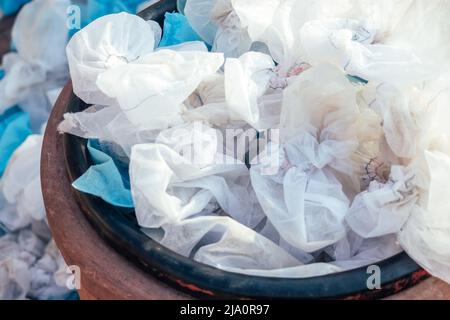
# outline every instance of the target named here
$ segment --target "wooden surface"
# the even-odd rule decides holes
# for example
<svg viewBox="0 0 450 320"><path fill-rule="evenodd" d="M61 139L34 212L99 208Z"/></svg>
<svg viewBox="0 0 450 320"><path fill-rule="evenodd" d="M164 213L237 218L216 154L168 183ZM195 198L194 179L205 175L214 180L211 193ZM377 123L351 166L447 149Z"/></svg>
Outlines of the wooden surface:
<svg viewBox="0 0 450 320"><path fill-rule="evenodd" d="M387 298L387 300L450 300L450 285L436 278L431 278L420 283L414 287L402 292L402 293Z"/></svg>

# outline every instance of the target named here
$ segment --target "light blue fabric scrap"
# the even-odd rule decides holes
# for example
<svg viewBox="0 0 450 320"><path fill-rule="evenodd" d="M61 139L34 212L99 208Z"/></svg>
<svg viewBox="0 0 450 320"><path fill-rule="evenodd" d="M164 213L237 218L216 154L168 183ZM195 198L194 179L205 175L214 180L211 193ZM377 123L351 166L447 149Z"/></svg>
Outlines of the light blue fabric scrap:
<svg viewBox="0 0 450 320"><path fill-rule="evenodd" d="M4 112L0 117L0 177L2 176L13 153L26 139L31 133L30 119L29 114L17 107L13 107Z"/></svg>
<svg viewBox="0 0 450 320"><path fill-rule="evenodd" d="M103 16L122 12L126 12L132 14L136 13L140 4L145 2L145 0L78 0L73 0L73 3L79 7L81 12L81 28L83 28L95 20ZM78 29L69 30L69 38L73 37L73 35L79 31Z"/></svg>
<svg viewBox="0 0 450 320"><path fill-rule="evenodd" d="M88 145L88 150L94 164L79 178L73 183L73 187L79 191L99 197L108 203L115 206L126 208L134 208L132 197L129 184L129 180L127 168L124 168L117 164L112 157L102 150L101 144L96 140L89 140Z"/></svg>
<svg viewBox="0 0 450 320"><path fill-rule="evenodd" d="M185 16L179 13L166 13L164 22L163 35L159 47L164 47L181 44L182 43L192 41L202 41L199 35L193 30Z"/></svg>

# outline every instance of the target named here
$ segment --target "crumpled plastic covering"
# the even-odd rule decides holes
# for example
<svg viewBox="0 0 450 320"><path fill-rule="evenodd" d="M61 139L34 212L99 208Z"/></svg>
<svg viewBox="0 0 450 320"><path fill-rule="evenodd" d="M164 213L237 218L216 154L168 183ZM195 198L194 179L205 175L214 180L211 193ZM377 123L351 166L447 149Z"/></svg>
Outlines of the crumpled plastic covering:
<svg viewBox="0 0 450 320"><path fill-rule="evenodd" d="M14 153L10 160L0 183L0 187L4 198L8 204L16 208L16 212L11 215L6 215L2 214L0 221L11 230L16 230L22 228L33 220L43 220L45 217L45 210L40 185L40 171L39 167L40 159L40 153L43 137L40 135L31 135L25 141Z"/></svg>
<svg viewBox="0 0 450 320"><path fill-rule="evenodd" d="M449 282L449 268L450 264L448 247L449 241L449 225L448 204L446 200L448 196L447 179L450 168L449 146L448 139L448 126L443 123L448 121L448 113L447 108L450 95L449 82L446 78L447 88L435 97L434 104L426 106L431 108L427 111L433 113L435 117L431 133L428 134L428 143L424 150L419 151L412 163L417 175L414 184L419 190L423 190L417 206L412 211L410 217L399 234L399 240L402 246L412 258L432 274Z"/></svg>
<svg viewBox="0 0 450 320"><path fill-rule="evenodd" d="M203 211L210 203L212 198L216 199L222 209L235 219L253 227L257 225L263 218L258 212L255 201L252 201L248 171L244 163L237 162L234 166L227 163L228 158L219 151L217 143L218 131L200 123L195 122L163 131L156 139L156 143L149 145L138 145L133 147L130 166L130 177L133 182L132 186L133 198L136 202L137 217L140 225L149 228L158 228L162 225L195 215ZM154 214L148 215L144 209L149 205L153 208ZM147 191L149 187L154 191L150 199ZM195 142L198 138L202 141L201 149ZM143 170L148 170L148 174L142 175ZM142 183L140 177L143 177Z"/></svg>
<svg viewBox="0 0 450 320"><path fill-rule="evenodd" d="M221 154L217 154L216 133L212 128L197 123L193 123L171 129L175 134L163 131L154 144L143 144L134 146L131 157L130 170L133 198L136 204L136 214L140 226L153 229L160 228L164 229L164 235L160 240L161 244L179 253L205 263L227 270L252 274L259 273L267 275L300 277L335 272L342 269L320 263L315 269L310 266L303 268L298 267L300 263L294 256L265 237L251 229L257 227L264 219L250 185L250 177L244 163L228 164ZM207 153L197 150L193 144L195 135L204 141L202 150L212 150ZM206 155L212 158L198 159ZM176 150L183 150L183 154L179 154ZM146 191L153 190L151 194ZM196 159L194 164L191 159Z"/></svg>
<svg viewBox="0 0 450 320"><path fill-rule="evenodd" d="M74 93L78 96L85 102L89 104L109 105L114 101L101 91L97 85L97 80L100 75L111 69L136 60L143 55L153 52L158 43L155 43L155 33L152 26L139 17L125 13L114 15L116 18L115 22L111 21L111 15L105 16L96 20L74 35L67 46L67 57L69 64Z"/></svg>
<svg viewBox="0 0 450 320"><path fill-rule="evenodd" d="M210 15L211 12L218 1L216 0L212 1L204 0L190 0L186 2L184 9L184 14L187 18L190 24L197 33L202 37L204 41L210 45L212 45L214 41L217 31L218 27L211 18Z"/></svg>
<svg viewBox="0 0 450 320"><path fill-rule="evenodd" d="M355 91L343 74L332 69L317 67L308 71L285 91L284 102L287 109L298 112L284 116L281 135L287 142L282 146L272 144L263 157L261 163L251 168L252 183L265 213L282 237L291 244L307 252L313 252L335 243L346 235L344 219L347 214L350 201L344 193L342 184L333 173L333 169L353 177L352 167L347 164L348 160L358 147L355 130L352 122L358 115ZM327 104L321 93L333 99L333 103ZM321 91L314 88L313 81L321 82Z"/></svg>
<svg viewBox="0 0 450 320"><path fill-rule="evenodd" d="M308 22L300 29L301 46L304 51L304 56L306 60L313 64L328 62L337 65L349 74L366 80L382 82L386 79L391 83L403 83L420 79L425 80L432 75L429 64L423 62L409 50L381 44L373 44L376 31L370 26L355 20L341 19L323 21L319 20Z"/></svg>
<svg viewBox="0 0 450 320"><path fill-rule="evenodd" d="M431 3L421 0L378 1L374 0L340 0L331 2L289 0L285 1L277 0L257 1L233 0L234 10L239 18L241 25L246 26L251 40L265 43L274 59L279 64L282 71L287 72L297 64L306 60L311 63L333 62L357 76L361 75L369 80L386 80L390 76L403 82L419 76L425 78L440 70L439 66L448 56L449 48L444 39L449 26L447 12L449 3L441 0ZM419 32L410 32L413 25L423 25ZM408 63L408 68L403 67Z"/></svg>
<svg viewBox="0 0 450 320"><path fill-rule="evenodd" d="M0 181L0 225L4 226L8 232L0 236L0 299L61 299L70 294L71 290L65 288L65 283L58 285L54 276L56 272L66 266L55 244L51 239L51 234L45 219L45 211L41 191L39 169L41 145L43 137L39 135L31 135L25 141L14 153L3 176ZM68 276L66 273L65 282Z"/></svg>
<svg viewBox="0 0 450 320"><path fill-rule="evenodd" d="M414 174L406 168L399 166L392 166L388 181L382 182L375 180L371 182L367 190L357 195L353 202L349 212L346 218L347 222L352 229L361 236L365 238L371 238L378 237L399 232L409 217L411 213L417 204L419 194L417 189L412 185Z"/></svg>
<svg viewBox="0 0 450 320"><path fill-rule="evenodd" d="M57 299L68 295L70 291L64 287L57 285L53 275L61 266L61 261L65 265L55 244L39 237L33 233L31 229L24 229L17 233L7 235L0 238L0 299L5 300L30 299L39 299L44 300L53 299Z"/></svg>
<svg viewBox="0 0 450 320"><path fill-rule="evenodd" d="M6 54L3 58L3 63L2 67L5 71L5 76L0 82L0 113L15 105L19 105L25 111L29 113L33 130L37 131L41 124L47 120L51 106L46 95L47 91L63 86L67 80L67 65L64 48L68 37L66 23L66 10L70 2L65 0L35 0L25 5L17 16L12 32L12 39L17 51Z"/></svg>
<svg viewBox="0 0 450 320"><path fill-rule="evenodd" d="M245 121L253 127L259 130L273 128L279 123L279 109L274 111L268 108L264 108L265 104L261 102L268 88L272 74L271 70L276 66L270 56L262 53L254 52L247 52L237 59L233 58L227 59L224 68L226 101L231 114L232 118L240 119ZM278 98L279 104L281 106L281 97Z"/></svg>
<svg viewBox="0 0 450 320"><path fill-rule="evenodd" d="M331 2L307 0L187 0L184 13L192 27L212 49L212 53L200 42L189 42L166 48L142 50L139 58L102 69L91 78L90 63L101 59L75 61L74 87L89 79L91 89L109 99L88 102L95 105L80 113L66 115L59 130L90 139L98 139L115 161L129 166L130 184L137 219L144 232L167 247L185 256L225 270L247 274L280 277L311 277L374 264L404 250L430 273L450 282L448 182L450 174L449 113L450 46L446 38L449 29L450 5L448 1L400 0L339 0ZM117 30L125 30L132 22L142 25L142 33L123 36L128 44L151 39L153 34L133 17L112 15L105 18ZM232 153L234 145L227 145L221 139L228 129L240 130L233 142L248 141L244 155ZM112 43L102 26L80 31L84 39L105 37L111 51L122 45ZM106 48L97 40L98 52ZM278 130L278 136L269 133Z"/></svg>
<svg viewBox="0 0 450 320"><path fill-rule="evenodd" d="M245 27L240 25L240 21L232 5L232 0L188 0L185 5L184 12L189 22L197 33L202 37L205 42L212 46L213 51L219 52L223 52L226 57L238 57L247 51L251 48L252 42Z"/></svg>
<svg viewBox="0 0 450 320"><path fill-rule="evenodd" d="M120 159L124 158L123 162L129 162L128 158L131 153L131 149L134 144L152 141L158 133L151 131L139 131L133 130L133 125L119 107L110 106L105 107L94 105L82 112L65 114L64 119L57 128L61 132L65 132L89 139L97 139L103 142L112 143L117 146L113 151L113 144L110 149L116 159Z"/></svg>
<svg viewBox="0 0 450 320"><path fill-rule="evenodd" d="M0 175L3 174L0 180L0 299L62 299L71 298L75 292L66 288L67 268L52 238L45 219L45 213L41 190L39 172L43 125L47 120L51 108L69 78L69 72L65 48L71 32L67 28L67 9L71 3L82 5L82 25L106 13L125 11L134 13L143 1L108 1L96 0L82 1L56 0L34 0L24 6L16 18L12 33L12 52L4 55L1 69L0 94ZM97 151L98 166L108 166L108 170L117 170L119 149L111 144L109 151L103 143L98 150L91 149L93 154ZM11 14L27 1L0 1L1 14ZM156 45L160 42L162 30L155 21L144 22L153 31L151 40ZM129 187L122 190L128 195L118 197L124 206L133 206ZM191 44L190 49L199 47ZM107 155L114 154L114 160Z"/></svg>
<svg viewBox="0 0 450 320"><path fill-rule="evenodd" d="M51 234L45 219L45 212L40 183L40 160L43 125L47 120L50 111L62 87L68 79L68 69L65 54L65 48L68 38L68 31L66 25L68 0L34 0L24 6L17 16L12 31L12 41L16 52L7 53L3 58L3 66L5 76L0 82L0 109L2 124L0 136L2 171L3 175L0 180L0 227L3 231L0 235L0 299L63 299L73 292L66 288L65 282L56 283L55 272L67 268L56 246L51 240Z"/></svg>
<svg viewBox="0 0 450 320"><path fill-rule="evenodd" d="M223 54L198 51L178 51L162 49L153 53L143 56L134 62L127 65L118 66L99 76L97 84L102 92L114 99L115 103L123 110L130 121L139 128L150 130L163 129L181 122L182 102L191 94L204 78L215 73L223 63ZM171 61L172 65L168 68L173 72L163 72L167 68L166 61Z"/></svg>

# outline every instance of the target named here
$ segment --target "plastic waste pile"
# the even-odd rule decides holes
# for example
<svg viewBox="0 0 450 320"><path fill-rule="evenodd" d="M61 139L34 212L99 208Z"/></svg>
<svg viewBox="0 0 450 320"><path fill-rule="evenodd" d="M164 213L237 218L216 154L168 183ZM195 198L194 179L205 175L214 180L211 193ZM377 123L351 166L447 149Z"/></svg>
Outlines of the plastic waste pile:
<svg viewBox="0 0 450 320"><path fill-rule="evenodd" d="M79 190L95 195L116 206L134 208L138 222L144 232L167 247L185 256L224 270L254 275L301 278L333 273L379 262L404 250L431 274L450 282L450 208L447 200L450 196L450 132L448 128L450 95L450 2L443 0L348 0L326 1L298 0L186 0L184 14L167 14L163 30L155 23L126 13L110 15L97 19L75 35L66 47L74 93L90 106L86 111L66 115L58 130L88 139L94 164L73 186ZM223 138L233 132L231 142ZM245 141L242 152L235 151Z"/></svg>
<svg viewBox="0 0 450 320"><path fill-rule="evenodd" d="M0 11L5 15L12 15L18 12L12 31L11 52L6 54L2 59L0 87L0 299L75 299L77 294L67 287L69 276L66 265L53 240L46 221L40 182L40 158L44 129L51 109L62 88L69 79L69 72L65 49L70 35L74 33L67 28L68 10L69 5L80 5L83 19L82 23L87 23L105 14L124 11L135 13L139 4L144 1L106 1L96 0L82 1L56 0L10 1L0 1Z"/></svg>

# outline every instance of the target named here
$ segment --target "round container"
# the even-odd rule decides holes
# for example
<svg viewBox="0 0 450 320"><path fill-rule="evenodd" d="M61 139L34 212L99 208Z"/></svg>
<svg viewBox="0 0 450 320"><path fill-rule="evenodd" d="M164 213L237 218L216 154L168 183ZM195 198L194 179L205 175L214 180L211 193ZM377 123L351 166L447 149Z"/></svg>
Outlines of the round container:
<svg viewBox="0 0 450 320"><path fill-rule="evenodd" d="M195 297L210 298L248 298L281 299L376 299L392 295L412 286L428 277L427 273L423 270L404 252L376 264L381 269L381 289L369 290L367 284L370 274L366 267L324 276L301 279L261 277L239 274L223 271L182 256L164 247L144 234L138 225L134 214L120 208L111 206L99 198L73 190L79 206L98 234L113 248L151 276L155 277L174 287ZM63 135L63 150L70 183L82 175L92 164L86 147L87 140L70 135ZM140 13L141 17L161 22L165 12L176 10L176 0L163 0ZM64 107L64 112L79 112L89 107L72 93L71 97Z"/></svg>

